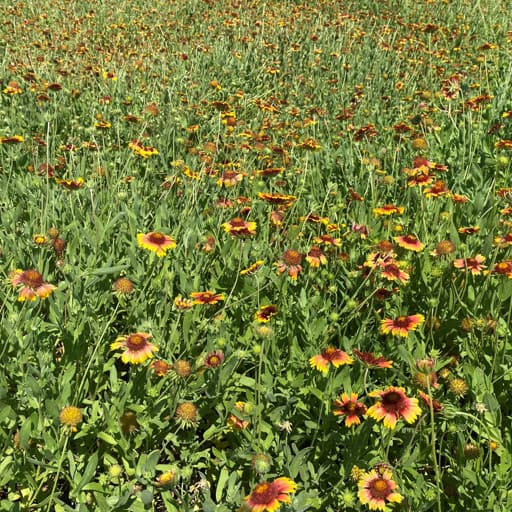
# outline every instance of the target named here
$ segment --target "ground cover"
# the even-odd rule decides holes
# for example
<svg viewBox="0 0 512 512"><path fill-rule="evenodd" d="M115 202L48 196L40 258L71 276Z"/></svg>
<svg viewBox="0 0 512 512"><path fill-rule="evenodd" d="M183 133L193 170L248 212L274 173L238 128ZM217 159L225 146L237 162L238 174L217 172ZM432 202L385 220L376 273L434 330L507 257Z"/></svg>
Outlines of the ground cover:
<svg viewBox="0 0 512 512"><path fill-rule="evenodd" d="M512 147L512 31L506 2L392 1L205 1L37 2L30 0L1 5L0 122L0 330L0 510L336 511L345 510L448 511L505 511L511 509L512 254L512 192L510 154Z"/></svg>

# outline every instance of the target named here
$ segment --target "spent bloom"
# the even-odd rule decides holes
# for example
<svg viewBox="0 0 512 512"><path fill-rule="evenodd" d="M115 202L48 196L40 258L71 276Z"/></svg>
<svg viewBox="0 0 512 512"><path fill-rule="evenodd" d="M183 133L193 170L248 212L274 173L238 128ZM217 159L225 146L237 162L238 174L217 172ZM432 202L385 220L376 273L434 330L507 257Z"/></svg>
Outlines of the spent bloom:
<svg viewBox="0 0 512 512"><path fill-rule="evenodd" d="M278 275L286 271L287 271L292 280L297 280L298 274L304 269L301 265L303 259L303 255L297 251L292 249L284 251L280 261L276 263Z"/></svg>

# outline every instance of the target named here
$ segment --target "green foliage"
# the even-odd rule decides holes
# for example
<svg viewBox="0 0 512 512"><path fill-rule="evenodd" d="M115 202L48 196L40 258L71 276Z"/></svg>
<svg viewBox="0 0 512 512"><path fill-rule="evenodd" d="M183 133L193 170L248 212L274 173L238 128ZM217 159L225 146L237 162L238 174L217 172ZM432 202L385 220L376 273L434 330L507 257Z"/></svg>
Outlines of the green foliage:
<svg viewBox="0 0 512 512"><path fill-rule="evenodd" d="M362 485L373 469L383 482L389 473L403 499L387 506L400 511L511 510L511 472L512 289L510 155L512 146L511 43L506 2L383 1L379 2L207 1L36 2L2 3L0 122L0 305L0 510L111 511L237 511L262 481L274 486L285 476L297 484L284 510L366 510ZM398 401L396 428L388 428L374 407L384 395ZM361 408L355 424L347 427L349 401ZM159 245L140 236L162 234Z"/></svg>

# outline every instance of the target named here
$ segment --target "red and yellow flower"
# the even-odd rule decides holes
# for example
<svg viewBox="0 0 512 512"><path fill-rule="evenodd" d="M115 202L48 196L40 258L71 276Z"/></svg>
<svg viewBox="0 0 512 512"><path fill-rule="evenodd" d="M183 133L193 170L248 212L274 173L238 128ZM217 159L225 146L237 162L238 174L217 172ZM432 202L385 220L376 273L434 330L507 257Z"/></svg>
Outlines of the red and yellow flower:
<svg viewBox="0 0 512 512"><path fill-rule="evenodd" d="M19 292L18 301L33 301L37 298L43 299L46 298L54 292L57 288L57 287L44 281L41 273L34 269L25 270L17 269L10 273L10 280L13 287L21 286Z"/></svg>
<svg viewBox="0 0 512 512"><path fill-rule="evenodd" d="M388 216L394 214L400 215L404 213L404 207L392 205L391 204L387 204L380 207L373 208L373 212L375 216L381 216L383 215Z"/></svg>
<svg viewBox="0 0 512 512"><path fill-rule="evenodd" d="M281 477L271 482L268 481L257 484L250 494L245 499L245 505L250 512L274 512L278 510L282 503L291 504L291 499L289 495L295 493L297 488L297 484L289 478L285 477Z"/></svg>
<svg viewBox="0 0 512 512"><path fill-rule="evenodd" d="M309 360L311 367L312 367L325 374L327 373L331 364L336 368L343 365L353 363L353 358L351 357L345 352L339 349L332 347L327 347L322 353L314 356Z"/></svg>
<svg viewBox="0 0 512 512"><path fill-rule="evenodd" d="M151 251L155 253L158 257L162 257L166 255L167 251L176 247L176 241L171 237L160 232L150 232L146 234L141 233L137 234L137 241L139 246L143 248Z"/></svg>
<svg viewBox="0 0 512 512"><path fill-rule="evenodd" d="M158 347L153 344L149 341L152 337L151 333L138 332L125 335L119 337L111 344L110 349L113 350L120 348L124 348L125 350L121 356L122 361L127 364L140 364L153 357L153 352L158 351Z"/></svg>
<svg viewBox="0 0 512 512"><path fill-rule="evenodd" d="M387 334L398 335L402 337L407 337L410 331L416 330L418 326L422 324L426 318L421 314L415 314L417 315L404 316L400 316L394 319L383 319L381 322L380 332L383 334Z"/></svg>
<svg viewBox="0 0 512 512"><path fill-rule="evenodd" d="M221 293L216 293L213 291L205 291L203 292L193 292L189 295L193 300L194 304L208 304L212 305L224 300L225 299L225 295Z"/></svg>
<svg viewBox="0 0 512 512"><path fill-rule="evenodd" d="M393 364L393 361L385 359L383 356L376 356L370 352L363 352L356 349L352 351L361 362L369 367L380 368L391 368Z"/></svg>
<svg viewBox="0 0 512 512"><path fill-rule="evenodd" d="M327 265L327 258L323 253L320 247L316 246L312 246L305 258L308 263L313 267L320 267L320 265Z"/></svg>
<svg viewBox="0 0 512 512"><path fill-rule="evenodd" d="M483 263L485 262L486 258L481 255L476 255L475 257L463 258L457 259L453 261L453 265L455 268L470 271L474 275L480 275L486 267Z"/></svg>
<svg viewBox="0 0 512 512"><path fill-rule="evenodd" d="M298 275L303 269L301 265L303 257L303 255L297 251L292 249L284 251L281 261L276 263L278 275L286 271L287 271L292 280L296 280Z"/></svg>
<svg viewBox="0 0 512 512"><path fill-rule="evenodd" d="M222 228L228 233L235 237L240 237L251 236L256 235L257 223L253 221L246 221L238 217L237 217L227 222L222 224Z"/></svg>
<svg viewBox="0 0 512 512"><path fill-rule="evenodd" d="M367 409L365 405L357 401L358 395L355 393L351 393L350 396L343 392L340 399L334 400L333 415L341 415L345 417L344 422L346 427L350 427L354 425L358 425L361 423L360 416L366 414Z"/></svg>
<svg viewBox="0 0 512 512"><path fill-rule="evenodd" d="M394 503L401 503L404 497L396 492L397 486L393 480L391 471L384 469L378 470L373 470L363 474L358 483L358 496L362 504L368 505L370 510L376 510L387 511L387 502Z"/></svg>
<svg viewBox="0 0 512 512"><path fill-rule="evenodd" d="M274 316L278 313L278 309L276 305L272 304L260 307L259 311L255 313L255 318L257 322L262 323L266 323Z"/></svg>
<svg viewBox="0 0 512 512"><path fill-rule="evenodd" d="M264 260L257 260L257 261L248 267L240 271L240 275L247 275L256 273L261 267L264 263Z"/></svg>
<svg viewBox="0 0 512 512"><path fill-rule="evenodd" d="M424 246L420 241L415 235L405 235L399 236L394 238L395 242L401 247L405 249L417 252L423 250Z"/></svg>
<svg viewBox="0 0 512 512"><path fill-rule="evenodd" d="M369 397L377 397L381 399L367 410L367 415L377 421L383 420L383 423L386 428L394 429L398 420L402 418L408 423L414 423L421 413L417 398L408 398L405 393L405 388L391 386L381 391L377 390L369 393Z"/></svg>

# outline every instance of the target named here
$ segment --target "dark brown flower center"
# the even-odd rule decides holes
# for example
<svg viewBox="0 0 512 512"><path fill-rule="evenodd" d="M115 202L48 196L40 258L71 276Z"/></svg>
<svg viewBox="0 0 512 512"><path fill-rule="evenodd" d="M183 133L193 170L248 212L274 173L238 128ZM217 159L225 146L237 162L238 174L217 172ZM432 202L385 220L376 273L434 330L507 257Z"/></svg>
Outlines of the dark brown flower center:
<svg viewBox="0 0 512 512"><path fill-rule="evenodd" d="M385 409L392 411L396 411L400 410L402 404L401 403L403 398L401 394L397 392L392 391L387 393L382 396L382 404Z"/></svg>
<svg viewBox="0 0 512 512"><path fill-rule="evenodd" d="M156 244L160 245L164 243L165 239L165 235L159 232L154 232L150 234L149 233L148 239L149 237L150 242Z"/></svg>
<svg viewBox="0 0 512 512"><path fill-rule="evenodd" d="M146 340L145 337L140 334L130 334L126 340L126 345L129 350L139 350L143 348L146 344Z"/></svg>
<svg viewBox="0 0 512 512"><path fill-rule="evenodd" d="M283 255L283 261L288 265L299 265L302 261L302 256L298 251L294 250L287 250Z"/></svg>
<svg viewBox="0 0 512 512"><path fill-rule="evenodd" d="M394 322L395 326L396 326L400 328L405 328L409 327L410 323L408 317L406 316L398 316L400 317L396 318Z"/></svg>
<svg viewBox="0 0 512 512"><path fill-rule="evenodd" d="M373 497L376 497L382 499L386 498L391 492L388 482L384 479L378 478L371 483L370 487L370 491Z"/></svg>
<svg viewBox="0 0 512 512"><path fill-rule="evenodd" d="M21 276L21 281L24 285L36 290L38 288L43 284L43 278L41 274L37 271L32 269L30 269L23 272Z"/></svg>
<svg viewBox="0 0 512 512"><path fill-rule="evenodd" d="M252 498L252 502L259 505L268 504L275 499L277 495L274 486L268 482L264 482L257 485L254 490L251 497Z"/></svg>

